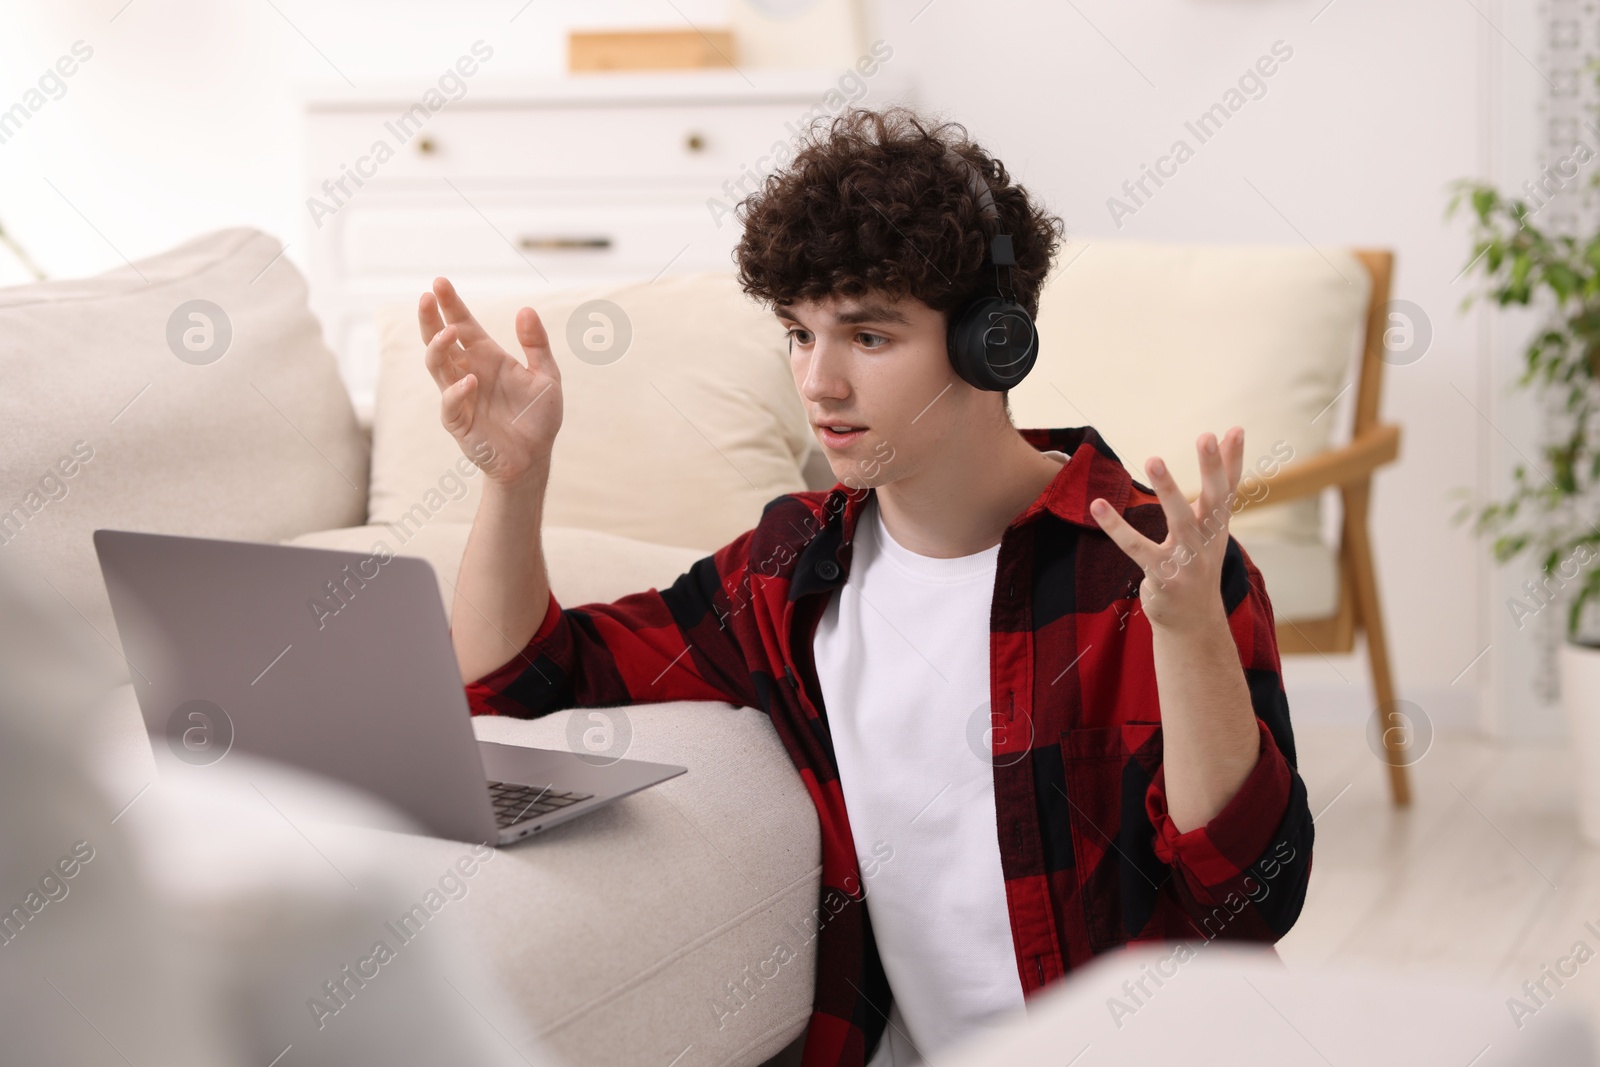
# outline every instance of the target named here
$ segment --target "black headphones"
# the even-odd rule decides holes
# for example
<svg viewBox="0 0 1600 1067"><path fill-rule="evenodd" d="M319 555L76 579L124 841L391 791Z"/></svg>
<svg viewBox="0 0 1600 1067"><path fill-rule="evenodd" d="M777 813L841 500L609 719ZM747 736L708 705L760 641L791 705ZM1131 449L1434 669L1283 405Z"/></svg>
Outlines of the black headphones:
<svg viewBox="0 0 1600 1067"><path fill-rule="evenodd" d="M1015 386L1029 373L1038 356L1038 336L1032 316L1016 300L1011 278L1015 262L1011 235L998 233L991 235L989 250L981 267L994 269L994 290L985 289L950 313L947 340L949 359L961 378L978 389L998 392ZM976 166L947 145L946 156L967 172L981 213L999 228L1000 219L990 188Z"/></svg>

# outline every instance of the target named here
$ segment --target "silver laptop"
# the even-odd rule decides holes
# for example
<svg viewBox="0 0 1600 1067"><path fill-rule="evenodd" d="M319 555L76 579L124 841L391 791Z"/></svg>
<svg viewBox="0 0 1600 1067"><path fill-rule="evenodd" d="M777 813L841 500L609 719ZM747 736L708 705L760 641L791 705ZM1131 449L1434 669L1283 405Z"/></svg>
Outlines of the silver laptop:
<svg viewBox="0 0 1600 1067"><path fill-rule="evenodd" d="M389 802L436 835L465 841L508 844L687 771L685 767L618 758L605 753L537 749L476 740L434 570L425 560L310 548L99 529L93 538L138 700L159 763L205 765L236 749L347 783Z"/></svg>

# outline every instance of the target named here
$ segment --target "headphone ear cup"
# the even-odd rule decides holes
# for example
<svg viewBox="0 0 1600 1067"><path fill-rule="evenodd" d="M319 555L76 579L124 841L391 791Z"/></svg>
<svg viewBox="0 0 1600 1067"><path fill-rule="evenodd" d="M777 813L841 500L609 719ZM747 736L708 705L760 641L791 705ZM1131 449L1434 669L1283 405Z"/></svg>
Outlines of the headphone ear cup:
<svg viewBox="0 0 1600 1067"><path fill-rule="evenodd" d="M1031 316L1019 304L996 297L984 297L969 302L951 317L947 340L951 362L958 375L976 388L991 391L1002 391L1017 385L1029 372L1037 359L1038 345L1037 332Z"/></svg>
<svg viewBox="0 0 1600 1067"><path fill-rule="evenodd" d="M949 356L953 368L962 379L975 388L987 390L992 389L986 372L987 367L981 356L981 344L975 345L972 340L973 313L985 301L973 300L963 305L951 315L947 333L947 344Z"/></svg>

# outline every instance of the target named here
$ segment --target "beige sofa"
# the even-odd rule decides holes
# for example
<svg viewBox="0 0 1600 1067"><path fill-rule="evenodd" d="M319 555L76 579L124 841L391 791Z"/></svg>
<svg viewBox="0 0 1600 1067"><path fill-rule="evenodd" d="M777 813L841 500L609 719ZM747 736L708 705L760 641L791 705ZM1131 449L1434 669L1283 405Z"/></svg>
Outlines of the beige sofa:
<svg viewBox="0 0 1600 1067"><path fill-rule="evenodd" d="M89 537L99 526L371 551L376 542L434 564L446 609L481 481L439 425L437 391L425 371L411 306L380 313L383 360L370 438L358 423L307 303L304 282L271 236L240 228L219 232L103 276L0 291L0 509L0 547L115 648L119 645ZM799 1037L809 1016L814 970L803 919L818 905L819 837L810 803L770 724L757 711L708 702L629 707L632 757L685 764L690 773L506 852L460 909L465 931L531 1029L570 1064L759 1064ZM788 369L780 327L719 272L538 299L562 371L566 412L548 495L546 542L554 593L568 607L669 583L691 563L751 526L773 496L833 481L817 458ZM1301 457L1328 446L1330 424L1310 417L1335 399L1357 339L1366 294L1327 281L1327 260L1305 248L1213 253L1158 246L1095 247L1055 277L1041 312L1041 367L1012 397L1020 426L1097 424L1132 467L1158 449L1184 474L1195 431L1243 421L1258 450L1292 438ZM1312 604L1328 592L1316 566L1318 513L1310 506L1240 516L1240 532L1275 590ZM130 796L154 774L130 685L121 687L111 785ZM1161 276L1189 297L1170 322L1118 323L1119 294ZM477 720L480 738L565 747L571 711L536 720ZM458 843L392 835L384 862L425 879L457 855ZM622 311L631 338L621 356L574 352L596 298ZM513 301L478 301L464 281L461 289L485 326L514 352ZM1242 277L1273 291L1261 310L1217 303ZM1218 389L1202 365L1222 358L1240 361L1239 389ZM797 954L774 978L759 974L780 943ZM1252 313L1251 330L1227 330L1206 315Z"/></svg>
<svg viewBox="0 0 1600 1067"><path fill-rule="evenodd" d="M46 283L0 292L0 442L1 552L63 599L112 647L119 643L89 537L99 527L367 548L377 539L432 560L445 587L453 579L478 486L440 426L432 381L386 381L370 450L306 303L305 284L270 236L230 229L91 280ZM769 722L755 710L705 703L628 708L634 757L688 765L691 773L506 852L459 905L462 925L503 980L510 1000L551 1050L571 1064L668 1063L692 1046L679 1064L759 1064L802 1033L811 1005L812 957L806 953L757 990L750 977L780 938L795 944L819 893L820 843L811 804ZM728 279L667 279L610 297L630 310L634 336L623 360L592 366L561 352L567 412L549 496L548 554L555 593L569 605L667 584L696 558L752 525L767 499L800 488L806 432L774 322L746 304ZM193 299L219 306L232 328L227 350L209 363L179 359L168 341L169 319ZM130 684L121 687L113 791L129 798L155 774ZM426 885L462 851L458 842L392 836L388 863L402 883ZM564 748L567 713L536 721L480 721L481 737ZM573 300L540 302L559 346ZM502 336L512 320L506 308L483 307L484 322ZM695 361L671 361L667 340L690 344ZM181 331L207 327L180 313ZM421 347L413 321L405 343Z"/></svg>

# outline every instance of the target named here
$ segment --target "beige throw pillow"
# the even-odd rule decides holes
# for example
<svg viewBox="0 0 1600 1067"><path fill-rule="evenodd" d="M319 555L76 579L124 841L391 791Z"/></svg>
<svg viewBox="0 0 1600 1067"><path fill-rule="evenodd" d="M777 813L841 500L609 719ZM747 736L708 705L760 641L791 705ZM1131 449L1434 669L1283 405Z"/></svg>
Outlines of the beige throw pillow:
<svg viewBox="0 0 1600 1067"><path fill-rule="evenodd" d="M242 227L203 235L163 253L91 278L44 282L0 291L0 551L43 578L113 644L117 637L91 538L99 527L256 541L277 541L308 531L361 523L365 506L368 453L333 357L307 304L307 286L274 237Z"/></svg>
<svg viewBox="0 0 1600 1067"><path fill-rule="evenodd" d="M548 333L562 377L564 420L554 450L545 517L546 524L598 530L653 543L714 550L755 525L767 501L805 487L800 469L812 437L790 373L782 327L773 316L741 292L731 272L710 272L519 299L478 296L466 282L458 287L476 318L507 351L522 359L515 335L515 313L523 305L535 307ZM414 303L379 308L380 372L375 403L370 523L470 522L481 494L482 478L466 478L458 495L452 478L461 450L441 424L439 389L426 369Z"/></svg>

